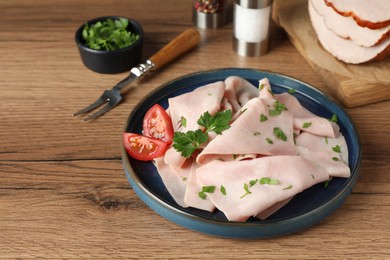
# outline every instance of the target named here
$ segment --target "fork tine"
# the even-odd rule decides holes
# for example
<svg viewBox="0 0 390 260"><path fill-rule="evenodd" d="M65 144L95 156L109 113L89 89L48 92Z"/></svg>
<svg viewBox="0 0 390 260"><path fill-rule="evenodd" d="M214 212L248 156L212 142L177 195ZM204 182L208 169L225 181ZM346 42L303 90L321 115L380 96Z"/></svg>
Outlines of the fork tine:
<svg viewBox="0 0 390 260"><path fill-rule="evenodd" d="M102 105L106 102L107 102L107 99L104 98L104 95L103 95L100 97L93 103L84 108L73 114L73 116L77 116L77 115L89 112L98 107Z"/></svg>
<svg viewBox="0 0 390 260"><path fill-rule="evenodd" d="M107 104L102 108L96 112L94 114L90 115L83 120L84 122L87 121L95 119L99 117L113 108L118 104L113 104L109 103Z"/></svg>

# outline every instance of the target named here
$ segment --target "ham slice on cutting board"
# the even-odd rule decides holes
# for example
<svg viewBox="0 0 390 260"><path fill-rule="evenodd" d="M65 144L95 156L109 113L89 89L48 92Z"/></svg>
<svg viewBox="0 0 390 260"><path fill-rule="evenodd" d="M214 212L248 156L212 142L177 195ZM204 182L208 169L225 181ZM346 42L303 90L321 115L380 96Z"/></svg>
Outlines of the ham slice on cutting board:
<svg viewBox="0 0 390 260"><path fill-rule="evenodd" d="M348 164L348 150L345 140L336 124L318 116L305 109L294 96L287 93L273 94L268 78L260 80L258 89L241 77L229 77L225 81L210 84L169 100L169 109L174 123L184 116L188 119L186 127L190 130L200 129L196 122L205 111L214 114L227 107L235 111L235 115L229 128L218 135L209 137L209 141L189 158L180 160L172 160L172 156L181 155L171 147L164 156L156 159L155 164L163 182L175 201L182 207L192 207L212 212L216 209L222 211L229 221L245 221L251 217L266 218L285 205L296 194L316 184L338 177L348 178L350 174ZM208 96L209 100L203 108L197 105L196 99ZM275 134L275 128L281 129L286 136L283 140ZM204 187L213 187L213 191L201 194ZM178 124L174 130L186 132L182 125ZM278 113L272 113L277 107L285 107ZM340 151L332 150L337 145ZM188 104L196 106L192 109ZM261 180L273 181L267 183ZM303 127L305 123L310 125Z"/></svg>
<svg viewBox="0 0 390 260"><path fill-rule="evenodd" d="M338 59L347 63L358 64L386 58L390 53L390 45L389 28L384 26L384 32L380 27L380 31L364 28L359 25L350 17L340 15L332 8L323 4L323 0L309 0L309 13L311 22L321 44L325 50L326 50ZM373 1L369 5L378 12L383 13L383 17L390 16L390 4L380 4L387 1ZM353 7L357 6L359 1L340 1L345 9L348 4ZM356 7L362 15L368 12L362 12L361 8ZM378 4L378 8L375 9L375 4ZM384 7L381 11L379 7Z"/></svg>

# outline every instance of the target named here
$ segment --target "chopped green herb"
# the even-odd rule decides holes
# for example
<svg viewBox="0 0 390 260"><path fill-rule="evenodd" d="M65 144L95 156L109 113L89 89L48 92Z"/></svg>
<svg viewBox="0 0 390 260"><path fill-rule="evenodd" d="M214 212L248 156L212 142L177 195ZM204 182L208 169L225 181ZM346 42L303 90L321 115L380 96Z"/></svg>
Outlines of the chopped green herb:
<svg viewBox="0 0 390 260"><path fill-rule="evenodd" d="M267 120L268 118L266 115L262 114L260 116L260 122L263 122Z"/></svg>
<svg viewBox="0 0 390 260"><path fill-rule="evenodd" d="M303 127L304 128L308 128L313 124L310 122L304 122Z"/></svg>
<svg viewBox="0 0 390 260"><path fill-rule="evenodd" d="M139 39L139 35L131 32L127 31L127 29L129 22L126 18L120 18L116 20L110 19L103 20L90 25L86 23L82 32L82 36L85 41L86 46L92 49L99 50L118 50L124 48L133 44Z"/></svg>
<svg viewBox="0 0 390 260"><path fill-rule="evenodd" d="M332 160L337 161L341 160L337 157L332 157Z"/></svg>
<svg viewBox="0 0 390 260"><path fill-rule="evenodd" d="M183 179L181 180L186 181L187 179L187 177L183 177Z"/></svg>
<svg viewBox="0 0 390 260"><path fill-rule="evenodd" d="M208 135L204 133L200 130L199 129L195 131L189 131L185 133L181 132L176 132L174 133L173 142L173 147L179 152L181 152L181 155L186 158L190 157L195 150L199 148L200 145L208 140Z"/></svg>
<svg viewBox="0 0 390 260"><path fill-rule="evenodd" d="M260 179L259 183L263 185L266 184L271 185L275 185L279 184L279 181L275 179L273 179L269 177L264 177Z"/></svg>
<svg viewBox="0 0 390 260"><path fill-rule="evenodd" d="M225 187L222 185L220 187L220 192L224 195L228 194L226 192L226 191Z"/></svg>
<svg viewBox="0 0 390 260"><path fill-rule="evenodd" d="M213 117L207 110L198 120L197 123L201 126L205 127L206 129L206 133L213 131L218 134L220 134L225 130L229 128L230 128L230 122L232 119L232 111L230 109L226 110L217 112Z"/></svg>
<svg viewBox="0 0 390 260"><path fill-rule="evenodd" d="M338 118L336 114L333 114L331 118L330 119L331 122L337 123L338 122Z"/></svg>
<svg viewBox="0 0 390 260"><path fill-rule="evenodd" d="M324 137L325 139L325 143L328 144L328 137Z"/></svg>
<svg viewBox="0 0 390 260"><path fill-rule="evenodd" d="M284 140L282 141L287 141L287 137L283 131L278 127L275 127L273 130L275 136L279 139Z"/></svg>
<svg viewBox="0 0 390 260"><path fill-rule="evenodd" d="M244 183L244 186L245 194L244 194L239 198L242 198L249 194L251 194L250 190L249 192L249 188L248 184Z"/></svg>
<svg viewBox="0 0 390 260"><path fill-rule="evenodd" d="M187 119L186 118L182 116L181 119L180 123L182 127L183 125L184 129L187 125Z"/></svg>
<svg viewBox="0 0 390 260"><path fill-rule="evenodd" d="M274 95L274 94L271 89L268 89L268 91L273 97Z"/></svg>
<svg viewBox="0 0 390 260"><path fill-rule="evenodd" d="M297 93L295 92L297 91L293 88L289 88L291 89L288 89L288 93L291 94Z"/></svg>
<svg viewBox="0 0 390 260"><path fill-rule="evenodd" d="M290 185L286 187L281 190L287 190L292 188L294 186Z"/></svg>
<svg viewBox="0 0 390 260"><path fill-rule="evenodd" d="M264 84L260 83L259 84L259 89L260 91L263 90L264 86Z"/></svg>
<svg viewBox="0 0 390 260"><path fill-rule="evenodd" d="M279 102L280 101L275 101L273 105L274 107L274 109L273 110L269 110L269 115L272 116L280 115L283 110L288 110L285 105Z"/></svg>
<svg viewBox="0 0 390 260"><path fill-rule="evenodd" d="M326 180L328 181L323 182L323 187L326 188L330 185L329 184L330 180Z"/></svg>
<svg viewBox="0 0 390 260"><path fill-rule="evenodd" d="M337 146L332 147L332 150L337 153L341 153L341 147L339 145L335 145Z"/></svg>
<svg viewBox="0 0 390 260"><path fill-rule="evenodd" d="M271 139L267 137L266 140L269 144L273 144L273 143L272 139Z"/></svg>
<svg viewBox="0 0 390 260"><path fill-rule="evenodd" d="M198 193L199 197L203 199L206 199L207 196L206 193L213 193L215 191L216 187L214 186L203 186L202 189L202 191Z"/></svg>
<svg viewBox="0 0 390 260"><path fill-rule="evenodd" d="M205 192L202 191L198 193L198 195L200 198L205 200L207 196Z"/></svg>
<svg viewBox="0 0 390 260"><path fill-rule="evenodd" d="M258 179L253 179L255 180L251 180L249 183L250 187L251 187L257 183L258 181Z"/></svg>
<svg viewBox="0 0 390 260"><path fill-rule="evenodd" d="M261 135L261 133L259 132L255 132L254 135L255 136Z"/></svg>

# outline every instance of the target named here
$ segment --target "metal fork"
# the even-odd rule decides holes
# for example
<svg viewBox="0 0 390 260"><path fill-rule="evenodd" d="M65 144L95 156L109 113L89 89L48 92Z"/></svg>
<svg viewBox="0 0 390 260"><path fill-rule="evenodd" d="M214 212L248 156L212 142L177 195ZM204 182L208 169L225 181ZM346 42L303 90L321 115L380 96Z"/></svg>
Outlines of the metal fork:
<svg viewBox="0 0 390 260"><path fill-rule="evenodd" d="M197 45L200 40L200 33L195 29L187 29L166 45L143 63L131 69L129 76L122 80L109 90L105 90L99 98L95 102L75 113L72 115L75 116L90 112L106 103L108 103L96 112L86 117L83 121L87 121L95 119L99 117L112 109L120 103L122 99L121 91L128 86L134 81L142 77L150 71L157 69L161 67Z"/></svg>

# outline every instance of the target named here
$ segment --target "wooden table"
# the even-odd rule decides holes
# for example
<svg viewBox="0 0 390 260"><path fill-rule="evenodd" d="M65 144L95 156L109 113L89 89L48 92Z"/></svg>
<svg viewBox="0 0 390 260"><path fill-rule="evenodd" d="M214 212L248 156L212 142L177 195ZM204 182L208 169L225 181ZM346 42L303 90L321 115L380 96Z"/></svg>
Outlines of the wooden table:
<svg viewBox="0 0 390 260"><path fill-rule="evenodd" d="M101 259L128 258L241 259L253 258L308 259L389 259L390 255L390 174L390 101L347 110L359 130L364 151L359 179L352 193L336 212L311 228L291 235L272 239L244 240L218 238L189 230L160 217L137 197L129 185L122 167L120 149L123 127L130 112L141 98L163 83L188 73L226 67L253 68L281 73L300 79L329 94L328 89L291 44L283 31L272 25L270 52L265 56L254 58L239 57L232 49L232 25L216 30L200 30L202 37L199 47L152 75L132 89L121 105L103 117L91 123L85 123L71 114L97 98L101 92L123 78L126 74L106 75L94 73L82 65L74 40L74 33L79 26L91 18L112 14L132 17L143 25L145 32L144 60L185 29L191 27L191 0L175 0L110 0L91 1L19 0L14 1L0 0L0 98L0 259L27 258L90 258Z"/></svg>

